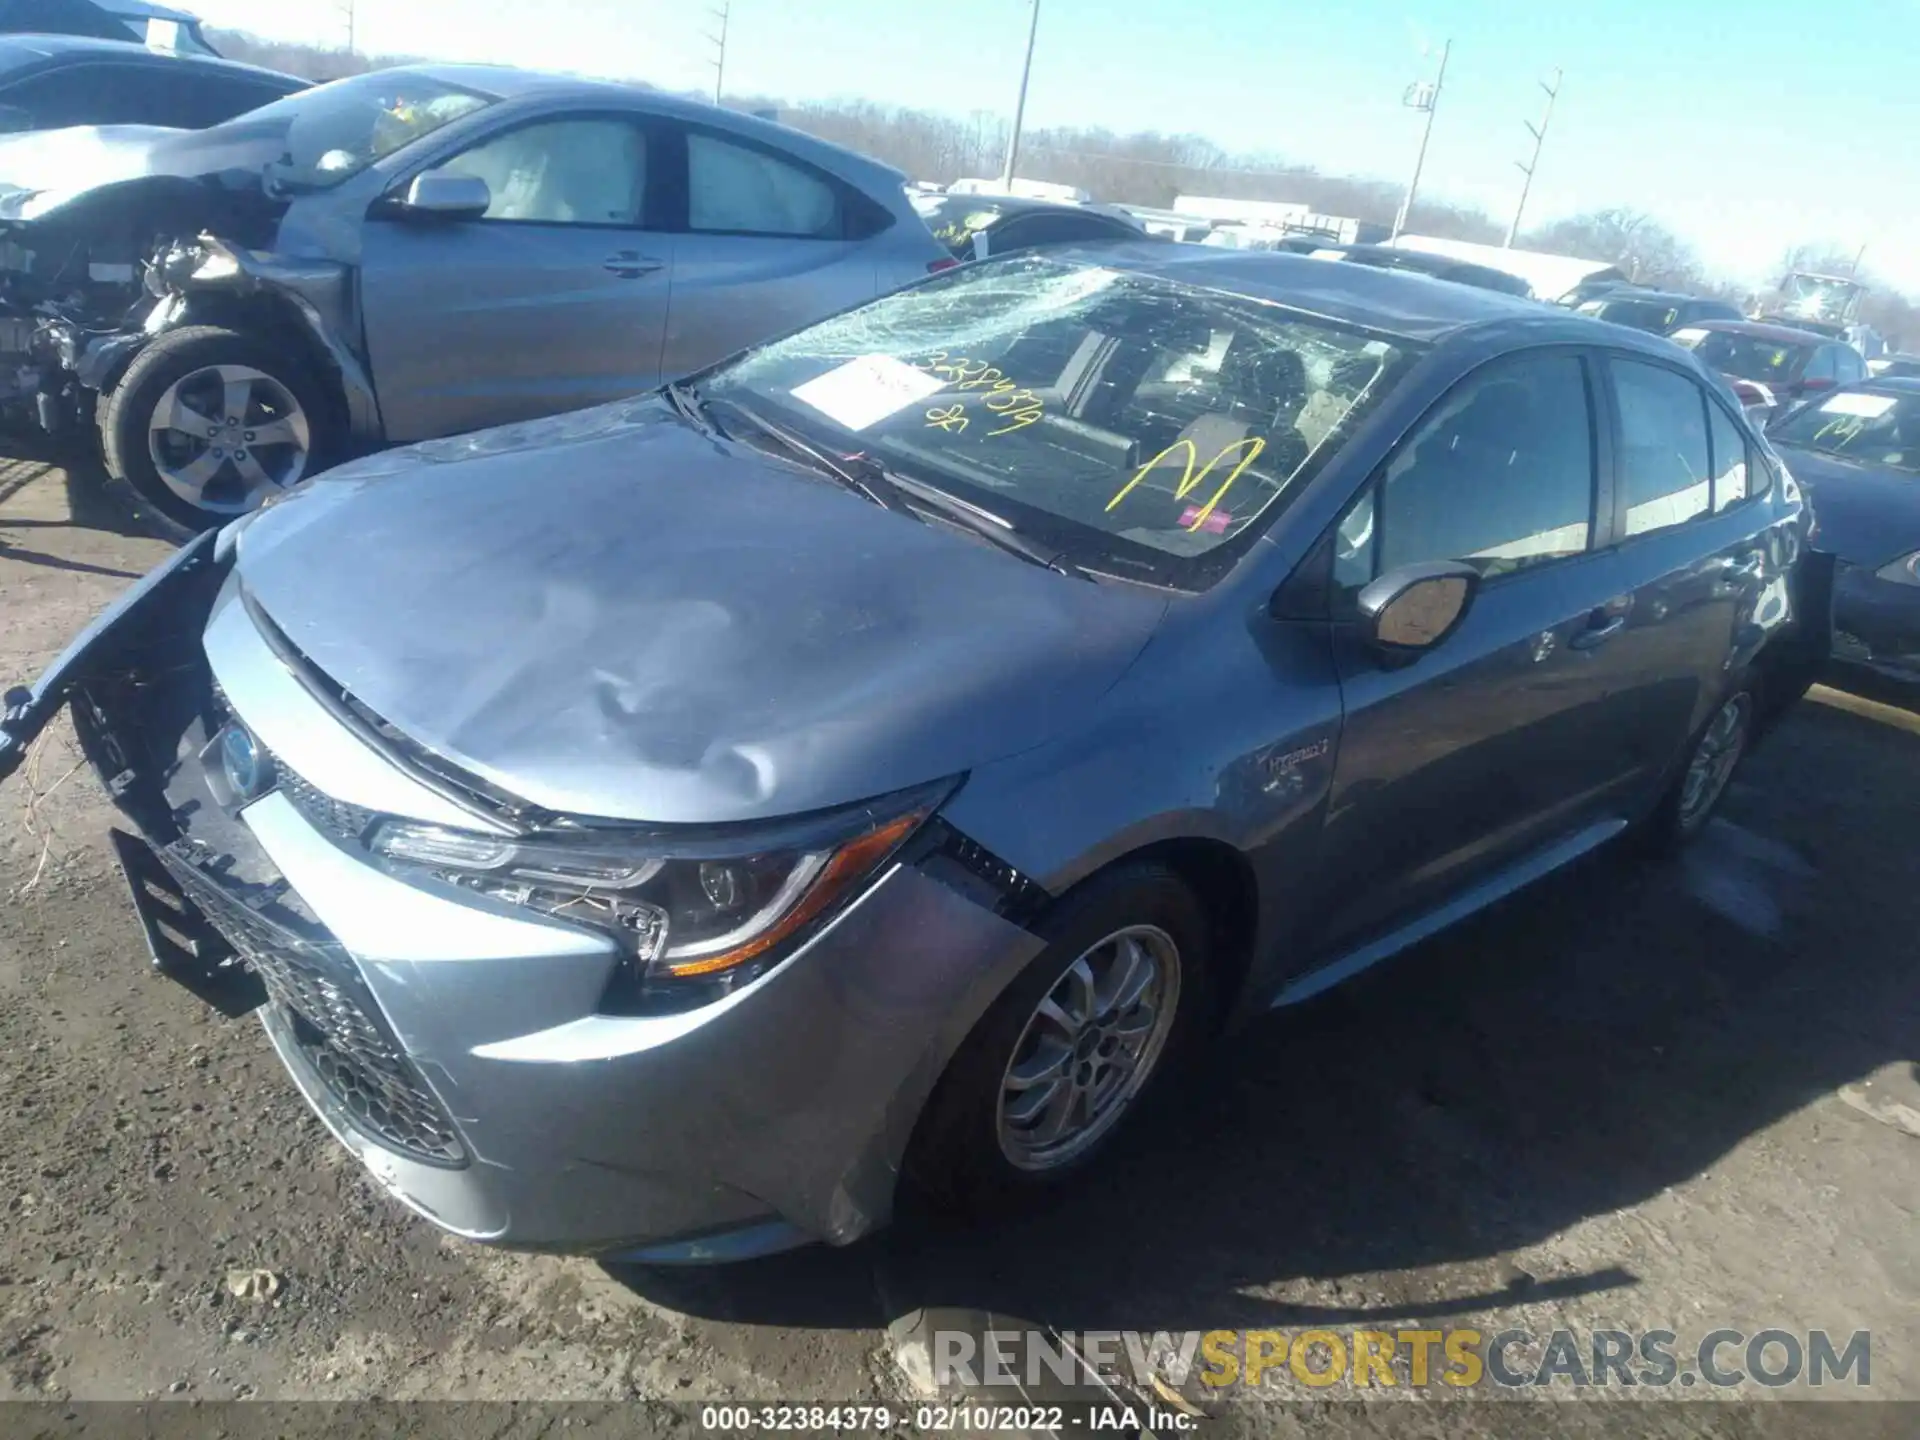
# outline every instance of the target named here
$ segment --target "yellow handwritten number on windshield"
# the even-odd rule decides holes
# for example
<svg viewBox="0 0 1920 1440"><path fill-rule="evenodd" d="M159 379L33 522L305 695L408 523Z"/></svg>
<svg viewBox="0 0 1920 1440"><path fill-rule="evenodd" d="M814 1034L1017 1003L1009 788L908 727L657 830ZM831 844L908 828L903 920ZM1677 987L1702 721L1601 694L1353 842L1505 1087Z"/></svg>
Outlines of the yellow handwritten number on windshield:
<svg viewBox="0 0 1920 1440"><path fill-rule="evenodd" d="M950 433L958 433L964 431L969 423L964 413L964 406L957 402L945 408L935 407L928 409L925 413L926 422L929 428L939 428Z"/></svg>
<svg viewBox="0 0 1920 1440"><path fill-rule="evenodd" d="M1243 452L1220 486L1185 527L1192 532L1198 531L1241 475L1265 449L1265 438L1249 436L1226 446L1196 471L1198 452L1191 438L1183 438L1168 446L1139 469L1106 505L1105 510L1111 513L1157 466L1184 449L1184 466L1182 476L1174 491L1174 499L1182 500L1204 483L1215 468L1237 452Z"/></svg>

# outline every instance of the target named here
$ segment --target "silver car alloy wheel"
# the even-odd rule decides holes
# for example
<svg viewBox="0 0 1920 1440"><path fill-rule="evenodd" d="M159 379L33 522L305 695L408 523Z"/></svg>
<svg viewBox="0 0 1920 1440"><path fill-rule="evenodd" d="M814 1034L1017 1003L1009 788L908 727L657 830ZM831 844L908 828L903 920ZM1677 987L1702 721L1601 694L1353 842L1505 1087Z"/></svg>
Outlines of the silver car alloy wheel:
<svg viewBox="0 0 1920 1440"><path fill-rule="evenodd" d="M1752 708L1752 700L1744 691L1727 699L1703 731L1690 760L1682 785L1678 816L1681 829L1690 831L1702 823L1724 791L1745 748Z"/></svg>
<svg viewBox="0 0 1920 1440"><path fill-rule="evenodd" d="M1059 1168L1083 1154L1114 1127L1161 1061L1180 999L1180 960L1172 937L1156 927L1140 925L1121 929L1081 952L1030 1015L1003 1075L997 1107L997 1136L1003 1156L1019 1170L1044 1171Z"/></svg>
<svg viewBox="0 0 1920 1440"><path fill-rule="evenodd" d="M256 508L268 495L296 483L305 472L312 452L309 417L288 388L272 376L250 366L227 363L195 369L168 386L155 405L149 424L149 453L160 479L179 500L213 515L238 515Z"/></svg>

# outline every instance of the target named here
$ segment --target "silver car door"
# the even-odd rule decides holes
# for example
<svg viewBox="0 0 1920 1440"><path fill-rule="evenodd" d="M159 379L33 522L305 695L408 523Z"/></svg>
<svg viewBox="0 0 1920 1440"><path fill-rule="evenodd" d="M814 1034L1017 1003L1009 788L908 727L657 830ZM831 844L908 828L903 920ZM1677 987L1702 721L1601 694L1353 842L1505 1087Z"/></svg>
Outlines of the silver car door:
<svg viewBox="0 0 1920 1440"><path fill-rule="evenodd" d="M686 374L747 346L770 339L875 296L881 287L878 271L887 256L882 237L892 217L845 183L756 141L697 126L685 126L677 132L684 137L684 231L676 237L674 282L662 362L666 377ZM886 289L900 282L889 276Z"/></svg>
<svg viewBox="0 0 1920 1440"><path fill-rule="evenodd" d="M603 114L532 120L492 133L435 169L485 179L493 200L483 218L464 220L409 215L402 206L375 204L363 236L361 291L367 346L387 440L406 441L514 421L614 399L658 385L671 282L674 238L654 221L658 133L643 116Z"/></svg>

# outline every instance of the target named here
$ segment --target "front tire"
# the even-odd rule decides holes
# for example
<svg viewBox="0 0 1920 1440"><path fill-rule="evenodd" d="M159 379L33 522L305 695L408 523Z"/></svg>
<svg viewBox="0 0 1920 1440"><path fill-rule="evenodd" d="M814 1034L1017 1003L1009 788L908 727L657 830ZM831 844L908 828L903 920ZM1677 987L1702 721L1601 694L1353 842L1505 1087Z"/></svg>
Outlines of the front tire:
<svg viewBox="0 0 1920 1440"><path fill-rule="evenodd" d="M1039 928L1050 943L977 1023L947 1067L917 1125L905 1163L909 1182L939 1211L976 1219L1017 1209L1079 1176L1139 1112L1173 1082L1211 1018L1209 929L1191 888L1164 866L1139 864L1097 878L1069 897Z"/></svg>
<svg viewBox="0 0 1920 1440"><path fill-rule="evenodd" d="M337 452L341 430L329 390L302 360L254 336L220 327L192 326L162 334L139 353L102 404L98 420L108 475L131 488L137 498L174 525L195 532L222 525L328 464Z"/></svg>

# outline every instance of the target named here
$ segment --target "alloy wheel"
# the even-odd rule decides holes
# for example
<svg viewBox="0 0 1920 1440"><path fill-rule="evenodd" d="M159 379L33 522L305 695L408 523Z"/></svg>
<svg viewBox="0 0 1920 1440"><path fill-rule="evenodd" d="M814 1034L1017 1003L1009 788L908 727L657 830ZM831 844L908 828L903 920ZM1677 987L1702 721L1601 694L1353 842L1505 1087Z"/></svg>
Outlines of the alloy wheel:
<svg viewBox="0 0 1920 1440"><path fill-rule="evenodd" d="M149 453L161 481L179 500L213 515L239 515L255 508L269 495L296 483L306 471L312 452L309 417L285 384L250 365L224 364L195 369L168 386L155 405L149 425Z"/></svg>
<svg viewBox="0 0 1920 1440"><path fill-rule="evenodd" d="M1745 692L1731 696L1713 716L1699 739L1683 779L1678 814L1681 829L1689 831L1701 825L1723 793L1746 746L1752 708L1752 700Z"/></svg>
<svg viewBox="0 0 1920 1440"><path fill-rule="evenodd" d="M1180 959L1173 938L1154 926L1125 927L1094 944L1073 961L1028 1018L1002 1078L995 1121L1001 1153L1019 1170L1054 1170L1077 1159L1114 1127L1160 1063L1180 1000Z"/></svg>

